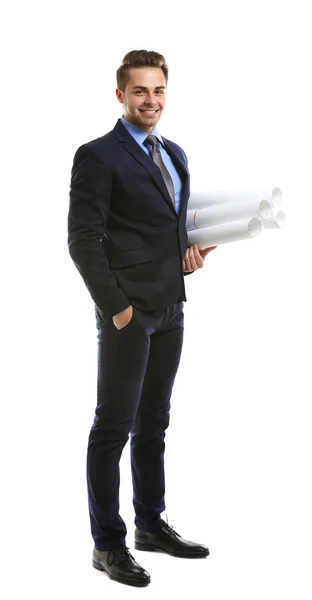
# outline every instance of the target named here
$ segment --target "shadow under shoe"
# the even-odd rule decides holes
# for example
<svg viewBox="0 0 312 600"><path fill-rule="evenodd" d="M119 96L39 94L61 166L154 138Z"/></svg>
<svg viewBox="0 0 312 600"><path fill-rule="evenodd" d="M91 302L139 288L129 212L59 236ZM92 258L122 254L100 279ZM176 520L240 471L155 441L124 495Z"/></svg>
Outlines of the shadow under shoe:
<svg viewBox="0 0 312 600"><path fill-rule="evenodd" d="M142 568L135 560L128 548L115 548L105 551L101 551L95 548L93 549L92 558L92 563L93 567L99 570L107 572L110 579L126 584L136 586L144 586L149 584L151 579L149 573Z"/></svg>
<svg viewBox="0 0 312 600"><path fill-rule="evenodd" d="M135 546L136 550L151 551L161 550L174 556L188 558L199 558L209 556L209 551L208 547L184 539L170 526L164 521L161 529L153 533L145 532L135 528Z"/></svg>

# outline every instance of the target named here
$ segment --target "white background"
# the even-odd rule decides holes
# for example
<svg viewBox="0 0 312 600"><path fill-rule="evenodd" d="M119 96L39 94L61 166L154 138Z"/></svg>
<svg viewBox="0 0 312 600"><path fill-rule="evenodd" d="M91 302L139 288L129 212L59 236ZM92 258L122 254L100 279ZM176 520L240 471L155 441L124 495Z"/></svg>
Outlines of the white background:
<svg viewBox="0 0 312 600"><path fill-rule="evenodd" d="M197 596L214 600L311 599L311 352L311 103L311 21L308 2L251 1L177 2L64 2L15 2L2 9L2 107L1 264L2 417L1 421L2 471L1 539L3 547L2 570L7 572L8 584L4 598L103 598ZM282 206L287 218L284 230L264 230L259 238L220 246L207 257L205 267L186 278L185 339L181 362L172 397L171 423L166 436L167 519L183 537L209 545L211 554L206 560L195 561L135 551L128 443L121 461L121 513L128 526L127 542L136 559L151 573L152 584L143 590L116 583L91 567L92 539L90 533L85 472L87 440L95 411L97 344L93 302L67 251L67 220L71 163L78 146L110 131L123 112L115 96L117 69L128 50L145 48L165 54L169 67L167 108L159 125L160 133L182 146L188 157L193 191L279 186L284 194Z"/></svg>

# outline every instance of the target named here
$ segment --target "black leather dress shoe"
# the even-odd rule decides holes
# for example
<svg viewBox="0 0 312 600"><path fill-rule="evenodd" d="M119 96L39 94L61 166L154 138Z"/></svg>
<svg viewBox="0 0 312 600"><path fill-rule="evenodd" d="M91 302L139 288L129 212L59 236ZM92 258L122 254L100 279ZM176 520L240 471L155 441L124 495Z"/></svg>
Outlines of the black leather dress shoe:
<svg viewBox="0 0 312 600"><path fill-rule="evenodd" d="M93 567L99 570L107 572L109 577L113 580L130 585L137 586L144 586L150 583L150 574L137 564L130 552L128 548L117 548L103 551L93 548L92 561Z"/></svg>
<svg viewBox="0 0 312 600"><path fill-rule="evenodd" d="M150 533L135 529L135 547L137 550L150 551L161 550L177 557L196 558L205 557L209 555L209 550L206 546L185 540L171 527L163 521L163 525L161 529L154 533Z"/></svg>

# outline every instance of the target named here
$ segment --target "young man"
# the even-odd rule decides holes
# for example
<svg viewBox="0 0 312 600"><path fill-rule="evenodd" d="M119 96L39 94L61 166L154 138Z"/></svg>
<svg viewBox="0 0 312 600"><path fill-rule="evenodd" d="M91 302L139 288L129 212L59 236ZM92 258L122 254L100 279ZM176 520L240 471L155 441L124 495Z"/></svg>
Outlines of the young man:
<svg viewBox="0 0 312 600"><path fill-rule="evenodd" d="M79 147L73 161L68 222L68 242L70 255L83 278L94 302L98 337L98 369L97 404L88 442L87 463L87 479L91 532L94 540L93 567L107 572L112 579L132 585L147 585L150 581L150 575L138 565L126 546L126 526L119 513L119 463L123 449L131 433L131 461L135 518L135 548L139 550L161 550L180 557L203 557L209 554L208 547L185 540L161 519L161 513L165 510L164 439L169 422L170 398L180 359L183 340L183 306L185 300L184 275L203 267L205 257L212 248L200 251L196 245L187 249L186 215L190 189L190 177L184 152L180 146L160 136L157 125L165 108L168 72L164 57L156 52L141 50L128 52L117 72L117 99L122 104L123 115L109 133Z"/></svg>

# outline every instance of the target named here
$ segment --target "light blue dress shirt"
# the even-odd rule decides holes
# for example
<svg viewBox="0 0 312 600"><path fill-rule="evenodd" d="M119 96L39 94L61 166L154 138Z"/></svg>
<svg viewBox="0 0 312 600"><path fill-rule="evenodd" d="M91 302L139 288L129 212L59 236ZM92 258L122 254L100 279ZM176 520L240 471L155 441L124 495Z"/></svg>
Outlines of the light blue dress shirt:
<svg viewBox="0 0 312 600"><path fill-rule="evenodd" d="M176 212L179 213L180 207L182 188L182 183L179 175L169 155L166 151L164 147L163 141L158 131L157 125L156 125L150 135L155 135L160 143L160 150L162 158L169 172L173 182L174 190ZM148 135L144 130L121 116L121 122L147 155L151 156L152 147L149 143L147 148L147 146L143 143ZM122 313L117 313L115 316Z"/></svg>

